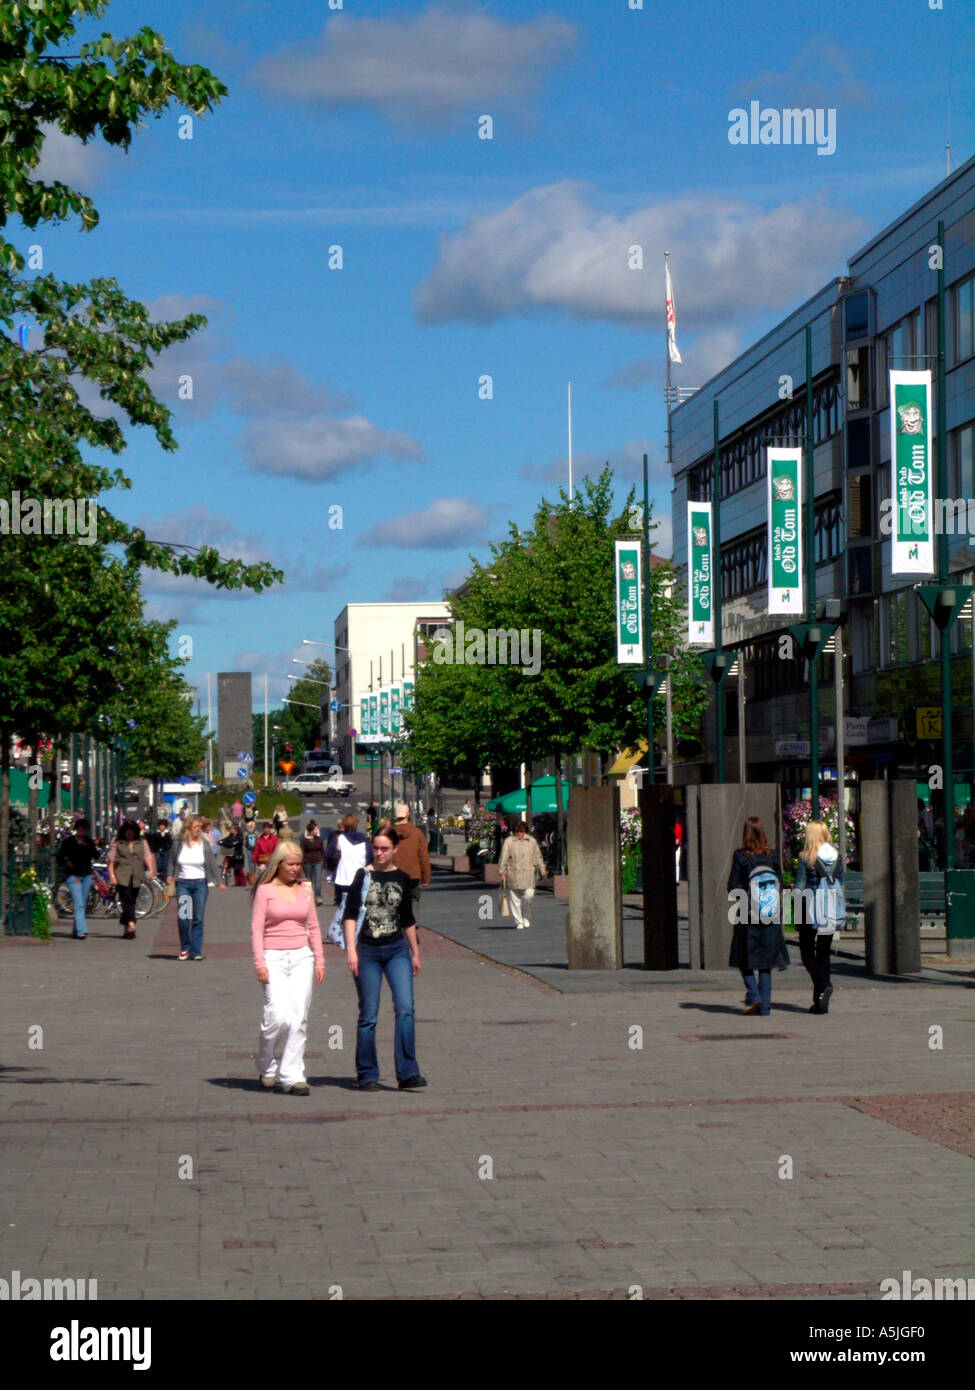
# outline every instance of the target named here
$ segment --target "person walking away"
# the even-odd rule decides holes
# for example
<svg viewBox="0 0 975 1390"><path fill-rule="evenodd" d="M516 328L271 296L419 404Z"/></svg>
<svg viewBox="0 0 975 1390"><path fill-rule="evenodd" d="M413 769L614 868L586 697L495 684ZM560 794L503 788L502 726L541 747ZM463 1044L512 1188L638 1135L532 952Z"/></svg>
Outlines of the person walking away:
<svg viewBox="0 0 975 1390"><path fill-rule="evenodd" d="M239 824L235 823L228 833L221 841L221 847L225 853L224 878L232 872L235 886L241 886L245 885L244 869L245 855L243 834Z"/></svg>
<svg viewBox="0 0 975 1390"><path fill-rule="evenodd" d="M279 803L275 808L272 817L272 824L275 832L280 838L282 830L285 825L289 825L289 819L287 811L283 804Z"/></svg>
<svg viewBox="0 0 975 1390"><path fill-rule="evenodd" d="M744 922L739 911L736 915L729 964L739 969L746 987L745 1014L770 1014L772 969L786 969L790 960L781 925L781 870L779 856L769 846L762 820L756 816L745 820L742 845L735 851L727 886L729 894L735 890L744 891L749 898ZM755 970L759 973L758 988L755 981Z"/></svg>
<svg viewBox="0 0 975 1390"><path fill-rule="evenodd" d="M231 808L231 817L234 823L239 823L243 815L243 805L238 795Z"/></svg>
<svg viewBox="0 0 975 1390"><path fill-rule="evenodd" d="M680 863L683 838L683 827L681 821L675 817L674 827L675 849L675 871L676 881L679 885L680 879Z"/></svg>
<svg viewBox="0 0 975 1390"><path fill-rule="evenodd" d="M350 886L359 870L373 863L373 848L366 836L358 832L359 816L354 813L349 813L340 820L339 829L329 840L326 857L334 866L335 912L328 933L329 940L343 946L342 924L344 916L343 905Z"/></svg>
<svg viewBox="0 0 975 1390"><path fill-rule="evenodd" d="M410 1090L427 1086L416 1058L414 996L413 978L421 971L420 957L412 906L412 884L408 876L393 864L397 833L391 830L373 836L374 865L358 869L346 895L344 919L348 967L355 980L359 1004L356 1050L357 1085L361 1091L378 1091L380 1074L376 1044L376 1030L383 976L388 980L393 996L395 1020L394 1046L395 1068L399 1089Z"/></svg>
<svg viewBox="0 0 975 1390"><path fill-rule="evenodd" d="M90 834L90 824L87 819L82 818L76 821L73 834L63 840L57 852L56 861L66 878L74 909L74 924L72 936L76 939L87 939L88 932L85 911L92 880L92 864L98 857L99 851Z"/></svg>
<svg viewBox="0 0 975 1390"><path fill-rule="evenodd" d="M439 847L438 830L436 814L432 807L427 813L426 822L426 826L428 841L428 848L431 854L437 852Z"/></svg>
<svg viewBox="0 0 975 1390"><path fill-rule="evenodd" d="M326 974L321 932L309 882L302 881L302 853L295 844L280 840L252 894L251 940L257 980L264 986L264 1007L256 1063L262 1086L272 1090L279 1083L287 1094L309 1095L304 1063L307 1027L313 984L323 984Z"/></svg>
<svg viewBox="0 0 975 1390"><path fill-rule="evenodd" d="M375 835L379 817L379 812L378 807L375 801L371 801L367 809L366 816L366 826L367 832L371 835Z"/></svg>
<svg viewBox="0 0 975 1390"><path fill-rule="evenodd" d="M465 843L470 841L471 824L473 817L473 809L470 800L466 799L460 814L464 824Z"/></svg>
<svg viewBox="0 0 975 1390"><path fill-rule="evenodd" d="M832 844L828 828L823 821L810 821L806 827L804 847L798 858L795 885L796 889L805 891L802 898L803 916L798 926L801 958L813 984L813 1001L809 1011L818 1014L827 1014L832 993L830 957L834 933L845 925L845 895L841 886L845 871L837 850Z"/></svg>
<svg viewBox="0 0 975 1390"><path fill-rule="evenodd" d="M316 821L312 819L308 821L300 843L303 856L304 873L311 878L316 905L322 905L322 880L324 868L324 844Z"/></svg>
<svg viewBox="0 0 975 1390"><path fill-rule="evenodd" d="M500 879L508 894L516 930L531 928L530 915L537 879L545 876L545 864L537 841L529 835L524 821L519 820L514 823L513 832L504 842L499 863Z"/></svg>
<svg viewBox="0 0 975 1390"><path fill-rule="evenodd" d="M397 838L394 855L394 864L410 877L414 917L418 910L422 887L431 884L431 861L426 839L421 829L410 821L410 810L407 803L396 803L394 810L395 820L394 828Z"/></svg>
<svg viewBox="0 0 975 1390"><path fill-rule="evenodd" d="M255 843L253 854L253 866L259 880L264 869L269 862L278 841L277 835L273 832L270 822L264 822L260 834Z"/></svg>
<svg viewBox="0 0 975 1390"><path fill-rule="evenodd" d="M129 819L122 826L108 853L107 865L110 881L116 886L120 903L120 921L125 939L133 939L136 935L136 905L139 889L147 877L153 877L156 871L152 852L147 842L139 837L137 824Z"/></svg>
<svg viewBox="0 0 975 1390"><path fill-rule="evenodd" d="M147 840L154 857L156 865L156 874L163 880L167 875L169 857L172 847L173 839L167 818L161 818L158 823L157 829L148 833Z"/></svg>
<svg viewBox="0 0 975 1390"><path fill-rule="evenodd" d="M177 898L177 919L181 945L179 960L201 961L205 911L209 888L215 885L218 879L218 867L210 840L203 832L201 819L193 816L186 824L182 837L174 846L167 882L175 885Z"/></svg>

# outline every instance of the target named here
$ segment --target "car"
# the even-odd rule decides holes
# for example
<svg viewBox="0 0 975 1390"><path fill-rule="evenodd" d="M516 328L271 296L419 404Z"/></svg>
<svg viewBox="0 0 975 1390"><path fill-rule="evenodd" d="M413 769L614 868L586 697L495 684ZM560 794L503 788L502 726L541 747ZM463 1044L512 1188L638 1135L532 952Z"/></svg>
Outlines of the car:
<svg viewBox="0 0 975 1390"><path fill-rule="evenodd" d="M326 773L305 773L282 783L282 791L293 791L305 795L317 794L323 796L341 796L348 797L355 789L353 783L345 781L341 778L332 776Z"/></svg>

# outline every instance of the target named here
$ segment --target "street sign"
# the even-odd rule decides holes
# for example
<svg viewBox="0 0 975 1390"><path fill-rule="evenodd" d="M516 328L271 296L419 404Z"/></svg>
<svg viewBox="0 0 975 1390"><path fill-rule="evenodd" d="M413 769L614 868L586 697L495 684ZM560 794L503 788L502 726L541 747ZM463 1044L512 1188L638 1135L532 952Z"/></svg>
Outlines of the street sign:
<svg viewBox="0 0 975 1390"><path fill-rule="evenodd" d="M290 775L295 765L295 761L280 761L279 766L286 775Z"/></svg>
<svg viewBox="0 0 975 1390"><path fill-rule="evenodd" d="M400 767L390 767L388 771L390 776L401 776L404 770Z"/></svg>
<svg viewBox="0 0 975 1390"><path fill-rule="evenodd" d="M358 737L358 731L353 728L349 730L349 734L350 738L355 739Z"/></svg>
<svg viewBox="0 0 975 1390"><path fill-rule="evenodd" d="M246 780L248 777L248 770L246 766L242 766L237 769L237 778Z"/></svg>
<svg viewBox="0 0 975 1390"><path fill-rule="evenodd" d="M245 805L251 805L255 804L257 799L256 794L252 791L248 791L243 794L242 800Z"/></svg>
<svg viewBox="0 0 975 1390"><path fill-rule="evenodd" d="M942 708L938 707L916 707L916 729L918 738L934 740L942 738Z"/></svg>
<svg viewBox="0 0 975 1390"><path fill-rule="evenodd" d="M332 712L337 713L341 711L341 706L340 702L334 700L330 703L329 707Z"/></svg>

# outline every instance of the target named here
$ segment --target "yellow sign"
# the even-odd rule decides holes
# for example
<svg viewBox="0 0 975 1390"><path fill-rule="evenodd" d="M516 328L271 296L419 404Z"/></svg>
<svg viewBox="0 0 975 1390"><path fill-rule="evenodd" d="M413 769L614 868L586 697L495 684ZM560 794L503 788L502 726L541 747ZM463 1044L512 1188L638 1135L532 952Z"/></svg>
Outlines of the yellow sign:
<svg viewBox="0 0 975 1390"><path fill-rule="evenodd" d="M942 707L916 707L916 732L919 739L935 740L942 738Z"/></svg>

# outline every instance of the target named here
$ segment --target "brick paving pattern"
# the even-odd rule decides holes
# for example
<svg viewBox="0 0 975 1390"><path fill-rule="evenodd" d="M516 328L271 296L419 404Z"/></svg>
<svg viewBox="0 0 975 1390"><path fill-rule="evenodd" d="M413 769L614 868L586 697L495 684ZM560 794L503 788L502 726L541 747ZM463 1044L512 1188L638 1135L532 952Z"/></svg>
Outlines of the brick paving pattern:
<svg viewBox="0 0 975 1390"><path fill-rule="evenodd" d="M309 1098L262 1091L252 1065L262 998L249 961L247 896L235 890L210 895L203 963L176 962L174 907L126 943L111 925L93 918L89 942L4 943L0 987L0 1276L97 1278L99 1298L510 1298L789 1298L876 1299L880 1280L908 1269L926 1277L971 1277L975 1233L971 975L961 970L890 984L839 974L829 1017L809 1016L805 974L776 978L771 1018L742 1015L740 982L731 971L681 975L631 988L612 975L565 993L505 962L423 929L424 968L417 983L418 1055L430 1088L401 1094L392 1075L392 1007L385 993L378 1031L384 1090L364 1097L352 1087L356 996L341 953L328 947L328 980L315 992L309 1024ZM419 920L462 934L476 932L478 898L446 877L424 896ZM543 921L544 906L527 938L504 948L557 960L559 926ZM928 1049L931 1026L943 1028L943 1049Z"/></svg>

